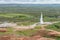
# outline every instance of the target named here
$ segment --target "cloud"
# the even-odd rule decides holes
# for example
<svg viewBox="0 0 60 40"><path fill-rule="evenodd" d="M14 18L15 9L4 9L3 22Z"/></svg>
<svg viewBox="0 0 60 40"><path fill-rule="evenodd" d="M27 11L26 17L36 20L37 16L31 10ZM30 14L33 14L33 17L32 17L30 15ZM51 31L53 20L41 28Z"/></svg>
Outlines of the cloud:
<svg viewBox="0 0 60 40"><path fill-rule="evenodd" d="M60 0L0 0L0 4L10 4L12 3L17 4L60 4Z"/></svg>

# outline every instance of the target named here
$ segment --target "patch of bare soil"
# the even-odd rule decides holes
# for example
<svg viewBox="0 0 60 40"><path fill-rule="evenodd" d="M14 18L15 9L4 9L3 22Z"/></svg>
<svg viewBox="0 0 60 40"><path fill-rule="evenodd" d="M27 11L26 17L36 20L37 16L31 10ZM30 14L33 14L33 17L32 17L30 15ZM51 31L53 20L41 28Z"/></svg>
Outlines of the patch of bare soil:
<svg viewBox="0 0 60 40"><path fill-rule="evenodd" d="M56 37L60 37L60 32L54 31L55 30L44 29L40 29L40 30L36 32L29 37L30 36L18 36L14 34L10 34L0 35L0 40L54 40L56 39L44 37L47 36Z"/></svg>
<svg viewBox="0 0 60 40"><path fill-rule="evenodd" d="M7 32L7 29L5 28L0 28L0 32Z"/></svg>
<svg viewBox="0 0 60 40"><path fill-rule="evenodd" d="M46 29L42 29L38 31L31 36L37 35L44 36L49 36L56 37L60 37L60 32L59 32L52 30Z"/></svg>
<svg viewBox="0 0 60 40"><path fill-rule="evenodd" d="M40 35L30 37L26 37L22 36L24 37L19 37L12 35L2 35L4 36L0 36L0 40L55 40L51 38L47 38L39 36Z"/></svg>

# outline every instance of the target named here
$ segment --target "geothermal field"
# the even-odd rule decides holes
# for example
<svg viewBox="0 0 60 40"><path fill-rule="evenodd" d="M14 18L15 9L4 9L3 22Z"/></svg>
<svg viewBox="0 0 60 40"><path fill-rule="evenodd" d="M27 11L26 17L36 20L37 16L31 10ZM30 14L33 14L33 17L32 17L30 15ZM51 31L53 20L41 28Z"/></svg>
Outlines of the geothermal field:
<svg viewBox="0 0 60 40"><path fill-rule="evenodd" d="M60 5L58 4L0 4L0 40L60 40Z"/></svg>

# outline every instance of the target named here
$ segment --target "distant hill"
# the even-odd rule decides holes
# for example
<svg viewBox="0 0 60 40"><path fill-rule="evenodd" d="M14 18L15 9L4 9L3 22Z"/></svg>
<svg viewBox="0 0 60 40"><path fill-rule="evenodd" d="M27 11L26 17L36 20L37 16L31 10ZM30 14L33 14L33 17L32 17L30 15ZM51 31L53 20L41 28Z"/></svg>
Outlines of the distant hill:
<svg viewBox="0 0 60 40"><path fill-rule="evenodd" d="M0 7L15 7L19 6L24 7L22 6L26 7L30 7L39 6L51 7L55 7L60 6L60 4L0 4Z"/></svg>

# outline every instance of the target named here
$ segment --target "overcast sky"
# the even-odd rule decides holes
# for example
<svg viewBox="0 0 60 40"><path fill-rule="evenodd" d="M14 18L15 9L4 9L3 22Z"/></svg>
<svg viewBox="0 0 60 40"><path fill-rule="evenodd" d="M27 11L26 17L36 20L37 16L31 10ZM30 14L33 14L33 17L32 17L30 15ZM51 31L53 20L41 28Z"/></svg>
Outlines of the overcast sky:
<svg viewBox="0 0 60 40"><path fill-rule="evenodd" d="M0 0L0 4L10 4L12 3L17 4L60 4L60 0Z"/></svg>

